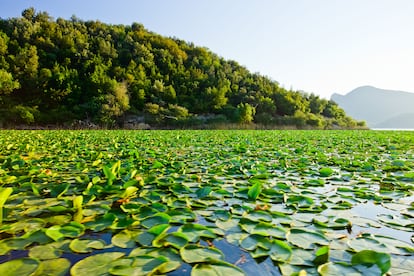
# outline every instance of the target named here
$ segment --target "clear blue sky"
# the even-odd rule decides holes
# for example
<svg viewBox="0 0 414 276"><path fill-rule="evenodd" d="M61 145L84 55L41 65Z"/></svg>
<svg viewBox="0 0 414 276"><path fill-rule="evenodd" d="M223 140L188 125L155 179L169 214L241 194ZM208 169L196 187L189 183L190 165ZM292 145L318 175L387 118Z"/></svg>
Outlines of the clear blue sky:
<svg viewBox="0 0 414 276"><path fill-rule="evenodd" d="M38 11L45 11L55 18L61 17L67 19L74 15L83 20L99 20L106 23L121 24L142 23L148 30L167 36L173 36L208 48L224 58L235 60L252 71L261 73L277 81L284 87L313 92L327 98L334 92L344 94L359 86L370 85L382 88L414 92L414 0L219 0L82 0L0 0L0 18L19 17L25 8L33 7Z"/></svg>

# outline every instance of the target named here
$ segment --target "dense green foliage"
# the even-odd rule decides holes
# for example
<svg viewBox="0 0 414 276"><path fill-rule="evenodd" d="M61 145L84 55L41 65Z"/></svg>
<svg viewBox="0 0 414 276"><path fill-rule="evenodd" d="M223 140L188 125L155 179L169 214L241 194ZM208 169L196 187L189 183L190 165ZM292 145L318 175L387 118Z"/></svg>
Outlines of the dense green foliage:
<svg viewBox="0 0 414 276"><path fill-rule="evenodd" d="M175 38L167 38L148 31L140 24L134 23L130 26L105 24L98 21L83 21L73 16L69 21L61 18L54 20L45 12L36 12L32 7L23 11L21 18L0 19L0 109L3 123L10 124L23 123L27 124L62 123L74 120L88 120L109 126L123 121L124 115L131 114L145 115L146 121L153 125L181 124L190 126L205 123L250 123L305 126L318 128L341 127L355 127L358 123L348 117L334 102L322 99L315 95L284 89L278 83L258 74L251 73L234 61L227 61L208 50Z"/></svg>
<svg viewBox="0 0 414 276"><path fill-rule="evenodd" d="M191 275L292 275L304 270L307 275L411 275L414 270L414 202L414 136L411 132L338 131L40 131L3 130L0 134L0 204L2 219L0 223L0 275L67 275L68 270L73 275Z"/></svg>

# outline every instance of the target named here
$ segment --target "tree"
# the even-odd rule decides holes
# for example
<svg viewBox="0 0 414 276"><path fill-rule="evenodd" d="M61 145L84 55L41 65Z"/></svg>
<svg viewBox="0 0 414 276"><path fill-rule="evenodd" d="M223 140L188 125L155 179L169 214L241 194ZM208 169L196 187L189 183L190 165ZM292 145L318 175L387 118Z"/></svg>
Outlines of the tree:
<svg viewBox="0 0 414 276"><path fill-rule="evenodd" d="M239 123L246 124L253 122L254 116L256 111L254 107L247 103L242 103L237 106L238 120Z"/></svg>
<svg viewBox="0 0 414 276"><path fill-rule="evenodd" d="M5 95L9 94L15 89L19 88L20 86L19 82L13 79L13 78L12 74L2 69L0 69L0 95Z"/></svg>
<svg viewBox="0 0 414 276"><path fill-rule="evenodd" d="M129 109L129 100L128 91L126 83L117 83L116 81L112 81L111 90L105 95L105 99L102 105L101 116L101 120L103 123L111 125L114 124L116 117L123 115L125 111Z"/></svg>

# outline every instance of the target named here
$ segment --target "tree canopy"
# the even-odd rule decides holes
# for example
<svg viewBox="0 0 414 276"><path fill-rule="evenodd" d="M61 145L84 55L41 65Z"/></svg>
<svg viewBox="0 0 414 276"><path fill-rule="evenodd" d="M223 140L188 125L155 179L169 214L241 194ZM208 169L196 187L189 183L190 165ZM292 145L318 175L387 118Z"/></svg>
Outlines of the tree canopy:
<svg viewBox="0 0 414 276"><path fill-rule="evenodd" d="M0 19L0 112L2 123L8 125L23 123L46 124L62 124L77 120L88 120L107 127L121 124L125 115L133 114L143 116L153 125L190 124L219 120L230 123L274 125L287 124L323 128L335 125L342 127L356 127L357 122L346 116L345 112L333 102L320 98L316 95L286 89L267 77L251 72L236 62L222 58L207 49L179 39L164 37L145 29L142 24L136 23L129 25L111 25L96 21L83 21L73 16L70 20L59 18L55 20L45 12L37 12L32 8L25 9L20 18Z"/></svg>

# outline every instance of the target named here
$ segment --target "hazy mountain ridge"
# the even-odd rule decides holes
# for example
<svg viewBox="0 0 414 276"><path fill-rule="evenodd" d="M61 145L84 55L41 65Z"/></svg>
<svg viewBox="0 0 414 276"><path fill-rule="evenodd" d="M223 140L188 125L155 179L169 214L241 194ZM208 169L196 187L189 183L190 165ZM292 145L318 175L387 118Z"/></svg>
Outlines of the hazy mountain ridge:
<svg viewBox="0 0 414 276"><path fill-rule="evenodd" d="M370 86L364 86L355 89L347 94L346 95L334 94L332 95L331 99L344 109L347 114L358 120L365 120L370 128L414 128L414 93L402 91L381 89Z"/></svg>

